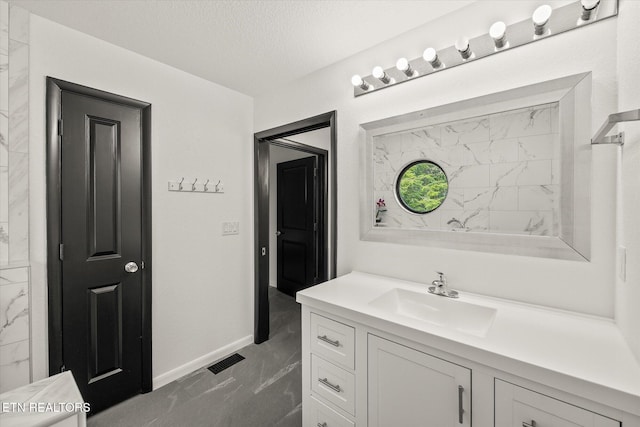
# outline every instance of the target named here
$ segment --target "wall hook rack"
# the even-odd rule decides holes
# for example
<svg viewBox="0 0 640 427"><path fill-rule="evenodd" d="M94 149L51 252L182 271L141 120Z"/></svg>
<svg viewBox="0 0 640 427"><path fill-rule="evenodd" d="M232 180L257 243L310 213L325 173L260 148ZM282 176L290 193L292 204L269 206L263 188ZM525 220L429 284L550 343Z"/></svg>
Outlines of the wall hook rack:
<svg viewBox="0 0 640 427"><path fill-rule="evenodd" d="M221 180L216 181L218 182L213 189L209 187L209 183L212 179L208 179L203 183L199 183L199 179L196 177L191 183L190 181L190 186L184 185L185 181L184 176L181 179L173 181L168 181L168 191L181 192L188 192L190 193L195 192L208 193L212 194L217 193L223 193L223 185Z"/></svg>
<svg viewBox="0 0 640 427"><path fill-rule="evenodd" d="M624 145L624 131L613 135L607 136L607 134L617 123L629 121L636 121L640 120L640 109L636 109L629 111L611 114L610 114L605 122L598 131L591 141L591 145L608 144L616 144L620 146Z"/></svg>

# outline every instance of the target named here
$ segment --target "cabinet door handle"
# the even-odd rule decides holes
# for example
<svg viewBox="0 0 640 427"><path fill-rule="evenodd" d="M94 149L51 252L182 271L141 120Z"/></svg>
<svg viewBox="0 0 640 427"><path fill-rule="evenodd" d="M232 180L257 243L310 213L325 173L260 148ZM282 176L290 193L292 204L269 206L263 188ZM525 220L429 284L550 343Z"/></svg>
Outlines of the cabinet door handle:
<svg viewBox="0 0 640 427"><path fill-rule="evenodd" d="M323 423L317 423L317 427L327 427L327 423L325 422L321 422Z"/></svg>
<svg viewBox="0 0 640 427"><path fill-rule="evenodd" d="M535 420L531 420L531 423L524 422L522 423L522 427L536 427L537 425L536 421Z"/></svg>
<svg viewBox="0 0 640 427"><path fill-rule="evenodd" d="M338 347L340 346L340 341L338 340L332 340L325 335L320 336L319 334L317 337L317 338L333 346Z"/></svg>
<svg viewBox="0 0 640 427"><path fill-rule="evenodd" d="M464 387L460 385L458 387L458 400L459 424L463 424L463 416L464 412L463 405L463 395Z"/></svg>
<svg viewBox="0 0 640 427"><path fill-rule="evenodd" d="M318 378L318 381L324 385L335 391L339 393L340 392L342 391L341 387L339 385L335 385L330 382L329 382L327 378Z"/></svg>

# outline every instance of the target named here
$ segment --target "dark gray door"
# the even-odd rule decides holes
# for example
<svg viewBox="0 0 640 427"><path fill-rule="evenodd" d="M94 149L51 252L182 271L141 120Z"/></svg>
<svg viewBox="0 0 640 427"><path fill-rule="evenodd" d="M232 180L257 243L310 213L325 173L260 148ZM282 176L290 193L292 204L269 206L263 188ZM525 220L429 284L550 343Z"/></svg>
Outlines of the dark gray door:
<svg viewBox="0 0 640 427"><path fill-rule="evenodd" d="M279 290L293 296L300 290L315 284L318 277L318 243L317 239L318 225L318 197L316 177L316 168L317 158L314 156L277 164L277 258L277 286Z"/></svg>
<svg viewBox="0 0 640 427"><path fill-rule="evenodd" d="M61 140L61 193L62 289L62 348L65 368L72 371L82 395L92 405L92 412L101 410L140 392L142 388L142 251L142 134L140 109L70 92L62 92L61 104L63 129Z"/></svg>

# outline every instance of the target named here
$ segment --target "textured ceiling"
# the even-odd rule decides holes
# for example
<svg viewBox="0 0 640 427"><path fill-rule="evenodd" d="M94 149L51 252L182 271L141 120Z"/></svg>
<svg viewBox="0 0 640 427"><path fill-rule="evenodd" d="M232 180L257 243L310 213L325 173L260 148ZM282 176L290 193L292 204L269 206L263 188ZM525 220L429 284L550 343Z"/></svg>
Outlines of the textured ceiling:
<svg viewBox="0 0 640 427"><path fill-rule="evenodd" d="M293 1L163 0L10 0L10 3L26 8L33 13L246 94L256 97L271 87L285 84L350 56L471 3L469 0L390 1L302 0Z"/></svg>

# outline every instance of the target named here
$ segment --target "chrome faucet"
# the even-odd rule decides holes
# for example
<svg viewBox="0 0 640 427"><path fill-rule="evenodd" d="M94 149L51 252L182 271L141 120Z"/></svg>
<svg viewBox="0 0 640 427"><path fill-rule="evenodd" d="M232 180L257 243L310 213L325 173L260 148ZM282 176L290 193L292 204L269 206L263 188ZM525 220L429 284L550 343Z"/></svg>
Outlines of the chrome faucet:
<svg viewBox="0 0 640 427"><path fill-rule="evenodd" d="M447 282L443 272L435 272L439 275L439 279L432 281L432 286L429 287L428 291L433 294L453 298L459 298L459 293L454 290L449 290Z"/></svg>

